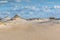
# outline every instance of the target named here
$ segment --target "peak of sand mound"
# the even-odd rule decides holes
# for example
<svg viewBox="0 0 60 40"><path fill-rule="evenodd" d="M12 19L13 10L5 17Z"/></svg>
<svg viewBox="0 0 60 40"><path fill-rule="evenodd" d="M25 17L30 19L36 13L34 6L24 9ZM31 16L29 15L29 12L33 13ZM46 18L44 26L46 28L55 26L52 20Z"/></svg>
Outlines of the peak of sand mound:
<svg viewBox="0 0 60 40"><path fill-rule="evenodd" d="M8 29L16 26L16 28L19 24L19 26L22 25L21 27L24 25L28 24L26 20L25 20L21 17L19 15L15 15L13 18L5 17L4 21L5 20L6 21L1 22L0 25L0 30L2 27L2 30L5 26L5 30L7 27Z"/></svg>
<svg viewBox="0 0 60 40"><path fill-rule="evenodd" d="M22 17L16 14L12 19L12 20L23 19Z"/></svg>
<svg viewBox="0 0 60 40"><path fill-rule="evenodd" d="M20 19L20 16L16 14L14 17L14 18L18 18L19 17Z"/></svg>

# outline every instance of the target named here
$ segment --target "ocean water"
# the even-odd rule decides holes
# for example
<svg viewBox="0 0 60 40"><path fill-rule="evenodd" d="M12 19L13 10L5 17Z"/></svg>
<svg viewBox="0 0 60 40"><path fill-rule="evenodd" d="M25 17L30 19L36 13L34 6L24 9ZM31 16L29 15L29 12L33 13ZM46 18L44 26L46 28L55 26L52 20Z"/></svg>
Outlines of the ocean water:
<svg viewBox="0 0 60 40"><path fill-rule="evenodd" d="M25 18L46 18L53 17L60 18L60 3L59 2L60 0L4 0L6 1L2 0L4 1L0 0L0 17L3 18L7 16L11 17L11 18L15 15L17 14L22 17Z"/></svg>

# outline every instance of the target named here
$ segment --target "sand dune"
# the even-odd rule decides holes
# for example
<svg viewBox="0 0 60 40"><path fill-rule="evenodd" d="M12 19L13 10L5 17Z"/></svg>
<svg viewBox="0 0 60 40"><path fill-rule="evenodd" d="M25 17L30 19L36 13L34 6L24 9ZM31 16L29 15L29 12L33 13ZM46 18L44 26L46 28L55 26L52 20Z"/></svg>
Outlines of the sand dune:
<svg viewBox="0 0 60 40"><path fill-rule="evenodd" d="M16 19L16 20L5 22L5 23L0 25L0 40L60 40L60 23L50 22L44 23L34 22L28 21L21 19Z"/></svg>

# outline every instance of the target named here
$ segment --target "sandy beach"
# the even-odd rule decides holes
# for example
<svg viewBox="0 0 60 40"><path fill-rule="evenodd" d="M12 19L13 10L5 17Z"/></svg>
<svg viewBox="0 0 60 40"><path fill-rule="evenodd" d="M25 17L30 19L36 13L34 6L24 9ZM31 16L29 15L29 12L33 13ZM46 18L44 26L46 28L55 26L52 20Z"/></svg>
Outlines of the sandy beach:
<svg viewBox="0 0 60 40"><path fill-rule="evenodd" d="M54 23L50 22L44 23L40 23L34 22L36 23L28 21L22 19L18 19L16 20L11 21L4 23L6 24L1 24L0 27L0 40L60 40L60 23Z"/></svg>

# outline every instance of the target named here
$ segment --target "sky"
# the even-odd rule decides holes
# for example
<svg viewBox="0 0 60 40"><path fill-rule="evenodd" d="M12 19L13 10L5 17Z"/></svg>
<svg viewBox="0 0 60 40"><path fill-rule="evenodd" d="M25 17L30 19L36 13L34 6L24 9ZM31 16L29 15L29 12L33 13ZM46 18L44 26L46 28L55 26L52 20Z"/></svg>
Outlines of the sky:
<svg viewBox="0 0 60 40"><path fill-rule="evenodd" d="M60 18L60 0L0 0L0 18L4 18L8 16L8 17L12 18L13 16L17 14L23 18L47 18L51 17Z"/></svg>

